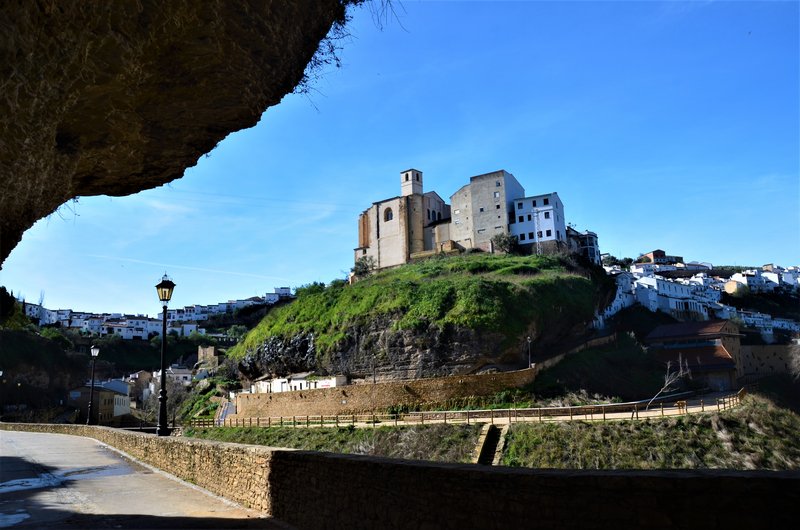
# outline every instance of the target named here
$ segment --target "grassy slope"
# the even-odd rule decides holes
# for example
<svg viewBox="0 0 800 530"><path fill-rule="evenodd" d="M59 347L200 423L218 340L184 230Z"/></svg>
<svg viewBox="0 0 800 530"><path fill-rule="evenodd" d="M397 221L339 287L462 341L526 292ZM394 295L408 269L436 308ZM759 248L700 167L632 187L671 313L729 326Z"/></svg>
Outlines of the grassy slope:
<svg viewBox="0 0 800 530"><path fill-rule="evenodd" d="M289 427L253 428L186 429L186 436L230 442L319 451L355 454L364 454L397 458L451 462L470 462L480 431L480 425L444 425L438 424L412 427L380 427L373 429L333 428L293 428Z"/></svg>
<svg viewBox="0 0 800 530"><path fill-rule="evenodd" d="M540 330L559 319L577 322L591 320L599 293L599 284L568 270L569 264L558 258L542 256L523 257L473 254L443 258L436 258L379 272L351 286L339 282L325 288L317 287L302 289L295 302L271 312L229 355L236 358L255 348L271 335L286 338L302 333L314 332L317 349L322 353L330 352L346 341L352 326L364 325L377 317L396 316L396 327L402 329L423 329L429 325L443 327L449 324L479 330L501 332L509 342L526 332L533 321Z"/></svg>
<svg viewBox="0 0 800 530"><path fill-rule="evenodd" d="M513 425L509 433L503 458L504 465L538 468L602 469L687 469L710 468L783 470L800 468L800 417L788 410L777 407L761 396L748 396L741 407L723 412L652 420L597 423L580 422Z"/></svg>
<svg viewBox="0 0 800 530"><path fill-rule="evenodd" d="M626 334L620 333L617 343L601 347L588 349L567 357L560 363L552 368L541 373L533 383L533 393L540 397L552 397L566 393L584 390L588 393L618 397L624 400L636 400L652 397L663 384L664 366L649 355L631 338Z"/></svg>

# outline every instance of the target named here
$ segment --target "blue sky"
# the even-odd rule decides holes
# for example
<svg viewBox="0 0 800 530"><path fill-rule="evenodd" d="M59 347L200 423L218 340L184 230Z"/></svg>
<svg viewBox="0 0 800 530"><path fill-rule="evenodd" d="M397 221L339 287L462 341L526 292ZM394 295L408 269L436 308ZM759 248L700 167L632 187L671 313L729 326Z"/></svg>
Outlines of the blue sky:
<svg viewBox="0 0 800 530"><path fill-rule="evenodd" d="M0 282L35 303L43 290L46 307L81 310L154 314L161 310L153 287L166 270L177 284L171 307L263 295L277 286L293 286L345 277L357 242L357 215L374 201L399 194L399 172L412 167L424 171L425 187L447 198L472 176L502 168L514 174L529 194L558 191L569 222L598 233L601 251L631 257L655 248L713 264L800 264L800 123L798 2L405 2L395 7L399 17L378 28L368 8L356 10L340 55L344 66L326 71L307 95L289 95L277 106L267 110L257 126L231 135L172 184L124 198L86 197L33 226L3 265Z"/></svg>

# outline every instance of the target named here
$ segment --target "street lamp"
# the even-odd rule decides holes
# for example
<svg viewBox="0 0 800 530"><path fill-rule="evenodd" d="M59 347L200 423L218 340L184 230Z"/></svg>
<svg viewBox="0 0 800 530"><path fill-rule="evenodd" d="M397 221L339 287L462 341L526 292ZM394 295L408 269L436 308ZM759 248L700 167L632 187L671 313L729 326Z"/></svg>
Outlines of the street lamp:
<svg viewBox="0 0 800 530"><path fill-rule="evenodd" d="M166 379L166 354L167 332L167 305L171 298L175 285L168 277L165 273L160 283L155 286L157 291L159 300L163 303L163 314L161 344L161 372L159 402L159 411L157 429L157 436L169 436L169 431L167 421L167 402Z"/></svg>
<svg viewBox="0 0 800 530"><path fill-rule="evenodd" d="M99 347L92 345L90 349L92 361L91 368L90 396L87 413L87 420L86 424L91 426L92 422L92 414L93 394L94 390L95 370L95 363L96 359L99 354Z"/></svg>
<svg viewBox="0 0 800 530"><path fill-rule="evenodd" d="M531 366L531 337L529 336L527 336L528 352L528 368L532 367Z"/></svg>

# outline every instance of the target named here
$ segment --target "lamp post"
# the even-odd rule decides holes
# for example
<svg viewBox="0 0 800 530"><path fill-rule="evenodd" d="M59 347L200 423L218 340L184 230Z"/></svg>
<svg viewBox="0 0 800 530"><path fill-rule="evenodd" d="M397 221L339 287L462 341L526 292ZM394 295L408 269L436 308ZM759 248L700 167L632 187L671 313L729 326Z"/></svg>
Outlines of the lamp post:
<svg viewBox="0 0 800 530"><path fill-rule="evenodd" d="M166 379L166 354L167 332L167 305L171 298L175 285L165 273L160 283L155 286L158 294L159 299L163 304L162 336L161 337L161 371L159 401L159 411L157 429L156 431L158 436L169 436L169 431L167 421L167 402Z"/></svg>
<svg viewBox="0 0 800 530"><path fill-rule="evenodd" d="M531 337L529 336L527 336L528 354L528 368L532 367L531 366Z"/></svg>
<svg viewBox="0 0 800 530"><path fill-rule="evenodd" d="M86 424L91 426L92 422L92 415L93 395L94 391L95 369L95 363L96 359L99 354L99 347L93 345L90 349L92 361L91 368L90 392L90 396L87 413L87 420Z"/></svg>

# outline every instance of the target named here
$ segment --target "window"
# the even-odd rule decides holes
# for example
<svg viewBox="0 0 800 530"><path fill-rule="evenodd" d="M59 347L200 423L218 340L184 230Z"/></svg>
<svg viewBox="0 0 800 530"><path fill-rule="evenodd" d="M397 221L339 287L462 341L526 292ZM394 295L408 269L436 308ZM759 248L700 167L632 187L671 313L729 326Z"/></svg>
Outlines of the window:
<svg viewBox="0 0 800 530"><path fill-rule="evenodd" d="M502 181L498 180L496 182L496 187L501 187L501 182Z"/></svg>
<svg viewBox="0 0 800 530"><path fill-rule="evenodd" d="M527 216L527 220L530 221L532 220L532 218L531 214L528 214Z"/></svg>
<svg viewBox="0 0 800 530"><path fill-rule="evenodd" d="M409 176L407 173L405 176L405 180L406 182L409 181Z"/></svg>
<svg viewBox="0 0 800 530"><path fill-rule="evenodd" d="M543 200L543 204L545 205L549 205L549 198L544 198Z"/></svg>
<svg viewBox="0 0 800 530"><path fill-rule="evenodd" d="M537 231L537 236L538 238L542 238L542 231Z"/></svg>
<svg viewBox="0 0 800 530"><path fill-rule="evenodd" d="M550 219L550 212L545 212L544 214L544 218L546 219Z"/></svg>
<svg viewBox="0 0 800 530"><path fill-rule="evenodd" d="M427 219L430 220L431 218L431 213L430 209L427 209Z"/></svg>
<svg viewBox="0 0 800 530"><path fill-rule="evenodd" d="M533 232L529 232L528 234L528 238L531 240L535 239L534 238L534 234Z"/></svg>
<svg viewBox="0 0 800 530"><path fill-rule="evenodd" d="M479 229L478 228L477 233L484 233L485 231L485 229Z"/></svg>
<svg viewBox="0 0 800 530"><path fill-rule="evenodd" d="M496 207L496 209L500 209L500 204L497 204Z"/></svg>
<svg viewBox="0 0 800 530"><path fill-rule="evenodd" d="M494 192L494 198L498 198L500 197L500 193L498 192Z"/></svg>
<svg viewBox="0 0 800 530"><path fill-rule="evenodd" d="M437 220L441 220L441 212L437 212Z"/></svg>
<svg viewBox="0 0 800 530"><path fill-rule="evenodd" d="M560 240L561 240L561 236L560 231L555 232L557 233L557 239Z"/></svg>
<svg viewBox="0 0 800 530"><path fill-rule="evenodd" d="M551 237L552 235L552 230L546 230L546 235L547 237Z"/></svg>
<svg viewBox="0 0 800 530"><path fill-rule="evenodd" d="M532 200L532 207L534 207L534 209L537 205L536 200Z"/></svg>
<svg viewBox="0 0 800 530"><path fill-rule="evenodd" d="M483 212L484 210L483 206L482 208L481 206L479 209L479 212Z"/></svg>
<svg viewBox="0 0 800 530"><path fill-rule="evenodd" d="M525 235L523 232L519 237L520 241L524 241L525 239Z"/></svg>
<svg viewBox="0 0 800 530"><path fill-rule="evenodd" d="M420 179L420 175L418 174L416 174L416 179L419 183Z"/></svg>
<svg viewBox="0 0 800 530"><path fill-rule="evenodd" d="M524 216L519 216L518 218L518 222L523 222L524 220Z"/></svg>
<svg viewBox="0 0 800 530"><path fill-rule="evenodd" d="M523 203L519 202L521 203L518 203L518 209L520 209L520 211L523 207Z"/></svg>
<svg viewBox="0 0 800 530"><path fill-rule="evenodd" d="M393 218L393 213L391 208L386 208L384 212L384 221L387 222L392 220Z"/></svg>
<svg viewBox="0 0 800 530"><path fill-rule="evenodd" d="M453 213L456 215L460 214L460 209L455 209Z"/></svg>

